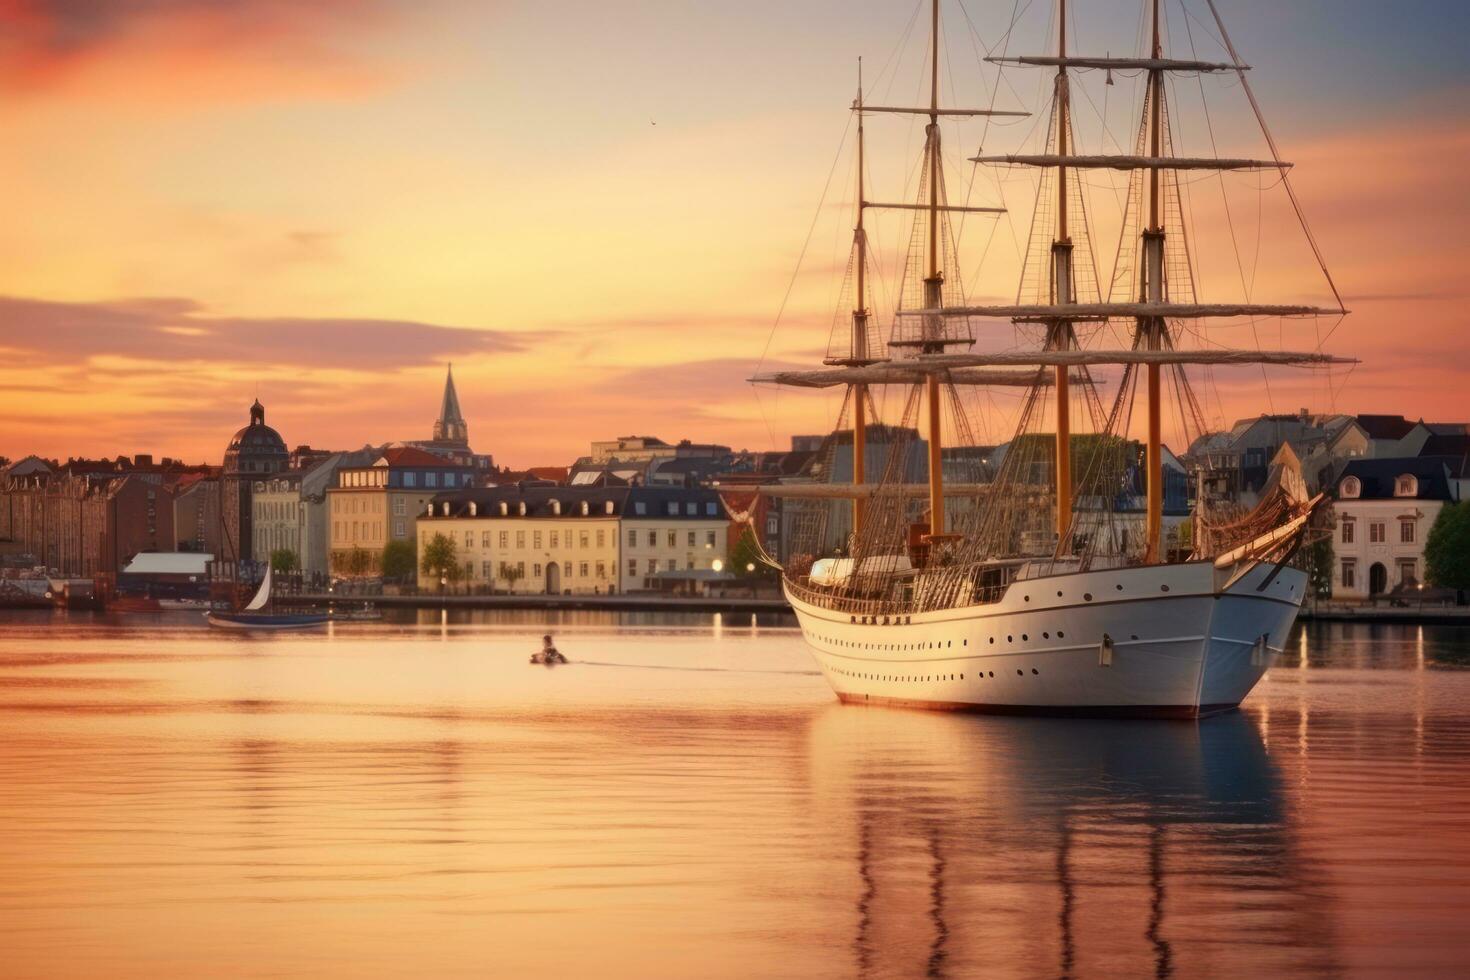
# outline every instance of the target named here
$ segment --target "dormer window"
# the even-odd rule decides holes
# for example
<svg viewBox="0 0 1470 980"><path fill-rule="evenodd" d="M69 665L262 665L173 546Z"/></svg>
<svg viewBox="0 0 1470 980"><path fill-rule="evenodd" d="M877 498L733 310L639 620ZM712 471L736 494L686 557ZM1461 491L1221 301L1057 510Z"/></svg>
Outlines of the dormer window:
<svg viewBox="0 0 1470 980"><path fill-rule="evenodd" d="M561 505L558 499L551 499L550 505L553 515L560 516L561 514Z"/></svg>
<svg viewBox="0 0 1470 980"><path fill-rule="evenodd" d="M1397 477L1395 484L1395 496L1400 497L1416 497L1418 491L1416 478L1410 474L1404 474Z"/></svg>
<svg viewBox="0 0 1470 980"><path fill-rule="evenodd" d="M498 508L500 517L508 516L508 503L504 501L501 501Z"/></svg>
<svg viewBox="0 0 1470 980"><path fill-rule="evenodd" d="M580 511L581 515L586 516L589 514L589 503L585 500L580 503Z"/></svg>
<svg viewBox="0 0 1470 980"><path fill-rule="evenodd" d="M1354 499L1359 497L1361 490L1360 482L1357 477L1352 476L1348 476L1341 481L1340 490L1340 494L1343 499Z"/></svg>
<svg viewBox="0 0 1470 980"><path fill-rule="evenodd" d="M473 517L477 516L477 502L471 501L468 506L469 508L469 516Z"/></svg>
<svg viewBox="0 0 1470 980"><path fill-rule="evenodd" d="M447 501L442 504L442 512L443 516L450 516L450 512L451 506L450 502Z"/></svg>
<svg viewBox="0 0 1470 980"><path fill-rule="evenodd" d="M527 506L525 502L521 501L518 505L518 515L524 517L527 513Z"/></svg>
<svg viewBox="0 0 1470 980"><path fill-rule="evenodd" d="M610 500L605 502L605 513L610 515L615 513L615 508L614 501Z"/></svg>

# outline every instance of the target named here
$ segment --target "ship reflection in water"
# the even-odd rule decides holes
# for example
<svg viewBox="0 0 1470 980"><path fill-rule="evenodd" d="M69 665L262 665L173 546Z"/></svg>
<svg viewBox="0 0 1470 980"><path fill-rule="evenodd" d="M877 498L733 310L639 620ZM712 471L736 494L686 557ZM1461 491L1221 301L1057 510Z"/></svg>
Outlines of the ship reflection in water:
<svg viewBox="0 0 1470 980"><path fill-rule="evenodd" d="M811 727L814 790L833 827L849 822L859 888L853 951L859 975L1073 975L1083 966L1117 975L1172 975L1184 963L1189 974L1250 964L1253 973L1333 972L1329 913L1313 898L1313 870L1294 845L1279 780L1254 722L1239 713L1197 725L1043 719L977 719L945 715L851 710L826 712Z"/></svg>
<svg viewBox="0 0 1470 980"><path fill-rule="evenodd" d="M1463 920L1470 914L1470 682L1467 630L1339 627L1302 630L1242 712L1196 723L978 717L839 705L811 666L798 632L741 619L564 616L551 629L571 664L550 670L525 664L549 624L432 613L404 622L333 627L318 637L221 636L190 617L52 620L50 613L0 622L0 935L6 976L458 973L513 976L1311 976L1383 972L1454 973L1465 960Z"/></svg>

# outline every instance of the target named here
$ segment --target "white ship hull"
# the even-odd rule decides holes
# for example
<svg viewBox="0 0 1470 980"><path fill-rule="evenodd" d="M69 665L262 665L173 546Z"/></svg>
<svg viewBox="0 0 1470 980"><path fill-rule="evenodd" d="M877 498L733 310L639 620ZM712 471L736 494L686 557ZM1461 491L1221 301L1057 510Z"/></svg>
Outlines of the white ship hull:
<svg viewBox="0 0 1470 980"><path fill-rule="evenodd" d="M815 658L841 701L1001 713L1103 715L1194 718L1235 708L1253 688L1282 649L1302 601L1307 575L1298 569L1259 563L1227 585L1228 575L1207 561L1064 574L1015 581L1000 601L990 604L883 618L825 609L788 587L788 595ZM1105 652L1104 635L1113 641Z"/></svg>

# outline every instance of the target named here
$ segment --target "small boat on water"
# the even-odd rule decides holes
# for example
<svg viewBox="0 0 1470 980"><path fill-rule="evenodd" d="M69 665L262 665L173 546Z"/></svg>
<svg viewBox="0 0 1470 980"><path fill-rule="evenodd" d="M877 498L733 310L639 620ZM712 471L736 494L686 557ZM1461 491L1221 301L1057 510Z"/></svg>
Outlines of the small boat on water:
<svg viewBox="0 0 1470 980"><path fill-rule="evenodd" d="M235 612L210 611L207 615L207 621L211 626L229 629L258 630L282 630L311 628L327 624L331 618L325 614L303 613L280 614L274 612L271 597L272 570L268 566L260 587L255 596L242 610Z"/></svg>

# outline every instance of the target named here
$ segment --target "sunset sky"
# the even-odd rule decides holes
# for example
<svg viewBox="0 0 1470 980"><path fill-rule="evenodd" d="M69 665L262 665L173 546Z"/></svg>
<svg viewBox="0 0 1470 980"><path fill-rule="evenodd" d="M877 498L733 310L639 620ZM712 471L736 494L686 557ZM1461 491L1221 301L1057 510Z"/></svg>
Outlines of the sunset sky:
<svg viewBox="0 0 1470 980"><path fill-rule="evenodd" d="M446 362L452 361L474 448L514 466L568 462L591 441L634 432L767 450L828 424L831 398L750 389L751 371L819 359L834 316L852 209L850 103L861 54L872 100L894 104L920 96L924 41L911 0L563 0L404 0L0 0L0 454L62 456L145 452L216 462L257 394L288 443L338 448L430 435ZM1239 50L1350 315L1324 346L1364 360L1352 372L1221 375L1204 400L1212 422L1303 407L1461 420L1470 416L1465 304L1470 133L1464 51L1470 5L1453 0L1216 0ZM1275 179L1247 174L1190 183L1190 222L1206 298L1282 302L1331 300ZM945 0L944 101L1042 112L1046 76L1034 69L982 70L977 53L1051 53L1049 0ZM1034 188L1030 175L1003 169L974 176L971 203L1008 205L1010 215L968 221L959 246L972 298L1014 299ZM1201 90L1221 156L1266 154L1235 79L1184 77L1172 94L1179 153L1210 154ZM1092 153L1131 141L1142 80L1091 72L1079 79L1078 140ZM872 198L911 195L922 124L890 116L869 121ZM1118 55L1138 51L1141 0L1075 0L1074 51ZM969 122L947 127L951 198L964 198L974 153L1037 148L1036 121L998 125ZM1222 58L1204 0L1165 0L1172 54ZM1216 343L1313 349L1334 323L1225 328ZM1097 257L1106 279L1116 246L1119 177L1090 175ZM904 217L873 219L890 289ZM981 346L1014 347L1012 327L996 325ZM772 329L811 229L810 241L779 325ZM1237 266L1223 204L1245 256Z"/></svg>

